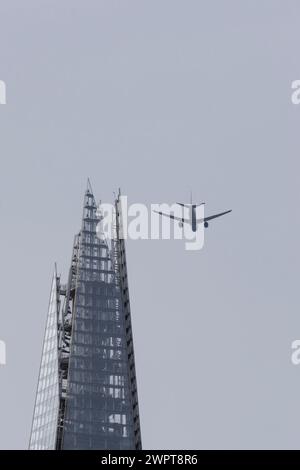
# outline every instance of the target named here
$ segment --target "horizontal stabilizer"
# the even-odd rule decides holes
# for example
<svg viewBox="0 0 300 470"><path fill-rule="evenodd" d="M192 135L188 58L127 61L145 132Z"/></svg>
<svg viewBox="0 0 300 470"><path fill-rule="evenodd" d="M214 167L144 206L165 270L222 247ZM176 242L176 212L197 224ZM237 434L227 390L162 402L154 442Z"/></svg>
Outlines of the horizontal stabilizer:
<svg viewBox="0 0 300 470"><path fill-rule="evenodd" d="M197 204L186 204L178 202L176 202L176 204L181 206L184 207L190 207L192 206L197 207L205 204L205 202L204 202Z"/></svg>

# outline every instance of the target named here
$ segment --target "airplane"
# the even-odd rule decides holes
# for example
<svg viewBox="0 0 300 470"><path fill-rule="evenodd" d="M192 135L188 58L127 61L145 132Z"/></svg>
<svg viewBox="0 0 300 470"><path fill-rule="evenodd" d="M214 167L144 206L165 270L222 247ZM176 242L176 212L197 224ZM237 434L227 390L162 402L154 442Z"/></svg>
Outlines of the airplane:
<svg viewBox="0 0 300 470"><path fill-rule="evenodd" d="M197 219L196 214L196 209L197 207L205 204L205 202L198 204L192 204L192 195L190 204L185 204L178 202L175 203L183 207L187 207L189 210L189 218L177 217L172 214L168 214L158 211L153 211L160 215L168 217L179 222L179 227L183 227L184 223L191 225L192 232L196 232L199 224L204 223L204 227L208 229L209 221L222 216L231 212L233 210L228 210L214 215L202 218Z"/></svg>

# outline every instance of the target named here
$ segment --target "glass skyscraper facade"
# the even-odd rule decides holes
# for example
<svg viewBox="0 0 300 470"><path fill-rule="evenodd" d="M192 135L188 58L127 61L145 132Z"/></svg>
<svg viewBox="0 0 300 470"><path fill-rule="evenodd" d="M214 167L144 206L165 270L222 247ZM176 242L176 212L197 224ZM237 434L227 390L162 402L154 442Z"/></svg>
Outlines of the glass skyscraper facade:
<svg viewBox="0 0 300 470"><path fill-rule="evenodd" d="M57 312L59 308L59 296L56 271L53 276L50 299L43 348L36 399L31 436L30 448L35 449L45 449L47 450L55 448L58 414L59 406L58 357Z"/></svg>
<svg viewBox="0 0 300 470"><path fill-rule="evenodd" d="M84 197L83 215L81 231L75 238L69 275L67 284L63 285L55 272L53 278L37 392L30 443L30 449L96 449L121 450L141 448L141 437L132 332L125 249L124 241L120 235L122 223L121 205L119 197L115 200L114 237L109 243L97 231L99 220L94 195L89 184Z"/></svg>

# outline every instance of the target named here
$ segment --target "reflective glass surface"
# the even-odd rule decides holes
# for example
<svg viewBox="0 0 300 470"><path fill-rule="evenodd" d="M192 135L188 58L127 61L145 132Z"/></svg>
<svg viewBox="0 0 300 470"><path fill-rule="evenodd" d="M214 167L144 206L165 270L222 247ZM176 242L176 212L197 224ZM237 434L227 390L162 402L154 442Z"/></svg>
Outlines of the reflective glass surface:
<svg viewBox="0 0 300 470"><path fill-rule="evenodd" d="M54 273L52 284L45 335L44 339L42 357L40 369L34 414L29 448L33 450L47 450L55 449L57 423L59 404L58 369L58 353L57 330L57 294L56 273Z"/></svg>

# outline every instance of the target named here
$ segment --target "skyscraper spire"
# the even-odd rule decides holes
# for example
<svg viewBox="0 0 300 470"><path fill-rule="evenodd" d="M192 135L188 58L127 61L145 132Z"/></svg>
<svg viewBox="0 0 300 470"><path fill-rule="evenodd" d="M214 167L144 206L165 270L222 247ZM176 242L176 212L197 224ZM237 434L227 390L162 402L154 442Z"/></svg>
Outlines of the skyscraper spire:
<svg viewBox="0 0 300 470"><path fill-rule="evenodd" d="M87 179L87 191L91 193L92 195L93 193L93 192L91 184L89 177Z"/></svg>
<svg viewBox="0 0 300 470"><path fill-rule="evenodd" d="M50 304L44 344L42 364L47 364L51 353L53 364L50 370L41 367L30 445L30 449L141 449L141 441L131 321L124 240L120 240L118 234L121 212L117 211L116 228L116 237L110 248L105 240L97 237L96 228L99 221L95 200L89 179L85 193L81 231L75 238L67 286L61 286L56 273L52 284ZM48 381L51 385L51 399L44 405ZM47 415L51 416L51 426L47 424ZM47 344L50 333L51 345Z"/></svg>

